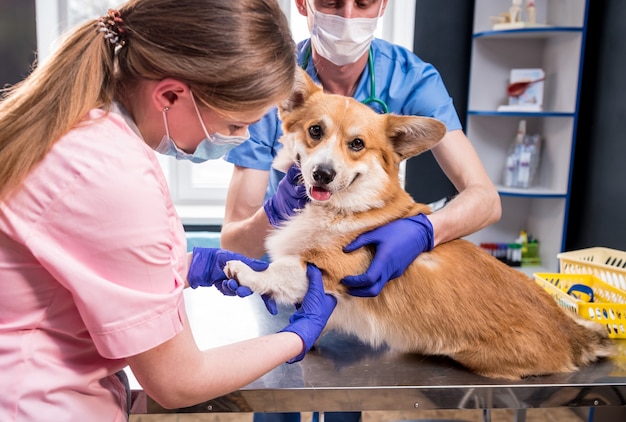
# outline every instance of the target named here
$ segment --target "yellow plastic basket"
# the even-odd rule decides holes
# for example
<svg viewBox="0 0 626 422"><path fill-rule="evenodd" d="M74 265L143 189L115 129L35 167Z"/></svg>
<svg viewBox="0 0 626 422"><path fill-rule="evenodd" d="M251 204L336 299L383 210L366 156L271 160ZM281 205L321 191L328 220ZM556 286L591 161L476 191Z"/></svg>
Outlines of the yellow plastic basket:
<svg viewBox="0 0 626 422"><path fill-rule="evenodd" d="M540 273L535 273L535 281L554 298L559 306L576 314L585 319L603 324L606 328L610 338L626 338L626 292L612 286L593 275L587 274ZM584 293L585 289L590 289L593 295L593 301L589 301L591 295ZM569 295L570 290L575 291Z"/></svg>
<svg viewBox="0 0 626 422"><path fill-rule="evenodd" d="M560 272L572 274L591 274L596 276L610 285L626 291L626 252L602 247L595 247L593 248L583 249L574 251L561 253L557 255L560 261Z"/></svg>

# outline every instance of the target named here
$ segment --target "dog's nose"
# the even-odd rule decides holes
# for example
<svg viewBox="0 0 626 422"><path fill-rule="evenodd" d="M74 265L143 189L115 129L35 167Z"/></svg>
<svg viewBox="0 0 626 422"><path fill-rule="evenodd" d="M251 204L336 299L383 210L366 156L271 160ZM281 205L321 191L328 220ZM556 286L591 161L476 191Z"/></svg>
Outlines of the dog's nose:
<svg viewBox="0 0 626 422"><path fill-rule="evenodd" d="M325 184L332 182L336 174L335 170L331 167L321 165L314 168L313 173L313 178L316 182L320 183Z"/></svg>

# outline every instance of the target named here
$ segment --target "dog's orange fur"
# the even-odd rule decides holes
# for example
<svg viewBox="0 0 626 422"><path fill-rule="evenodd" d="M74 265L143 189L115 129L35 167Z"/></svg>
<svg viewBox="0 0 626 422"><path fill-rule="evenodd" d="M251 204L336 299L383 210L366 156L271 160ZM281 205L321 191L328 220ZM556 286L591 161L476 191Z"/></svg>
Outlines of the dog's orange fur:
<svg viewBox="0 0 626 422"><path fill-rule="evenodd" d="M280 107L285 132L283 153L300 164L305 185L312 199L304 210L269 237L267 245L273 261L268 270L256 274L240 262L230 261L226 268L227 273L259 293L269 293L278 301L296 303L302 299L308 287L304 263L311 262L322 270L326 292L336 296L339 301L327 327L351 333L374 346L386 344L395 350L448 356L483 376L513 379L529 376L573 371L612 353L613 345L600 325L580 320L562 310L532 279L502 263L468 241L455 240L440 245L430 252L422 253L400 277L389 282L377 298L350 297L340 279L365 272L372 260L372 249L366 247L349 254L341 249L360 234L396 219L429 212L429 207L417 203L402 189L398 177L399 162L434 146L445 134L444 124L432 119L411 116L379 115L351 98L327 94L300 72L293 96ZM321 167L337 172L332 181L315 179L313 175ZM330 193L330 198L315 199L314 185Z"/></svg>

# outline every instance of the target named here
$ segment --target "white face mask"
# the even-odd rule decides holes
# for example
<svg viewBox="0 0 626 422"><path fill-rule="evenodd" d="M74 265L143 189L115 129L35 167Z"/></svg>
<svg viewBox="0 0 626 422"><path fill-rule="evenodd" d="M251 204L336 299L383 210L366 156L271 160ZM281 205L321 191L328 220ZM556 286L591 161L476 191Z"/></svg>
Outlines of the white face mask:
<svg viewBox="0 0 626 422"><path fill-rule="evenodd" d="M313 13L313 22L311 30L311 41L317 53L338 66L342 66L356 62L368 50L373 39L379 17L382 11L383 0L381 0L377 18L345 18L340 16L327 14L316 11L310 1L314 0L307 0L308 7Z"/></svg>
<svg viewBox="0 0 626 422"><path fill-rule="evenodd" d="M231 136L223 135L217 132L211 135L207 131L196 103L192 92L190 91L192 100L201 125L205 133L205 137L197 146L193 154L186 153L178 148L170 136L166 114L169 109L163 108L163 116L166 133L159 144L155 149L157 152L175 157L177 159L186 159L195 163L200 163L212 159L220 158L227 154L230 150L239 145L250 138L250 134L247 129L245 136Z"/></svg>

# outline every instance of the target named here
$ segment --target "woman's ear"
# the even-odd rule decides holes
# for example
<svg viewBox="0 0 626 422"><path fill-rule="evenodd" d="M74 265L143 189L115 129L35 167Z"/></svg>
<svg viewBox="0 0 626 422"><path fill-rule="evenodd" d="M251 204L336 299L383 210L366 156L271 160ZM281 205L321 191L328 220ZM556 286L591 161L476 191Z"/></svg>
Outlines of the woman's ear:
<svg viewBox="0 0 626 422"><path fill-rule="evenodd" d="M189 89L188 85L180 81L171 78L167 78L158 82L153 89L152 96L153 101L156 107L160 110L174 106L181 96L189 95Z"/></svg>

